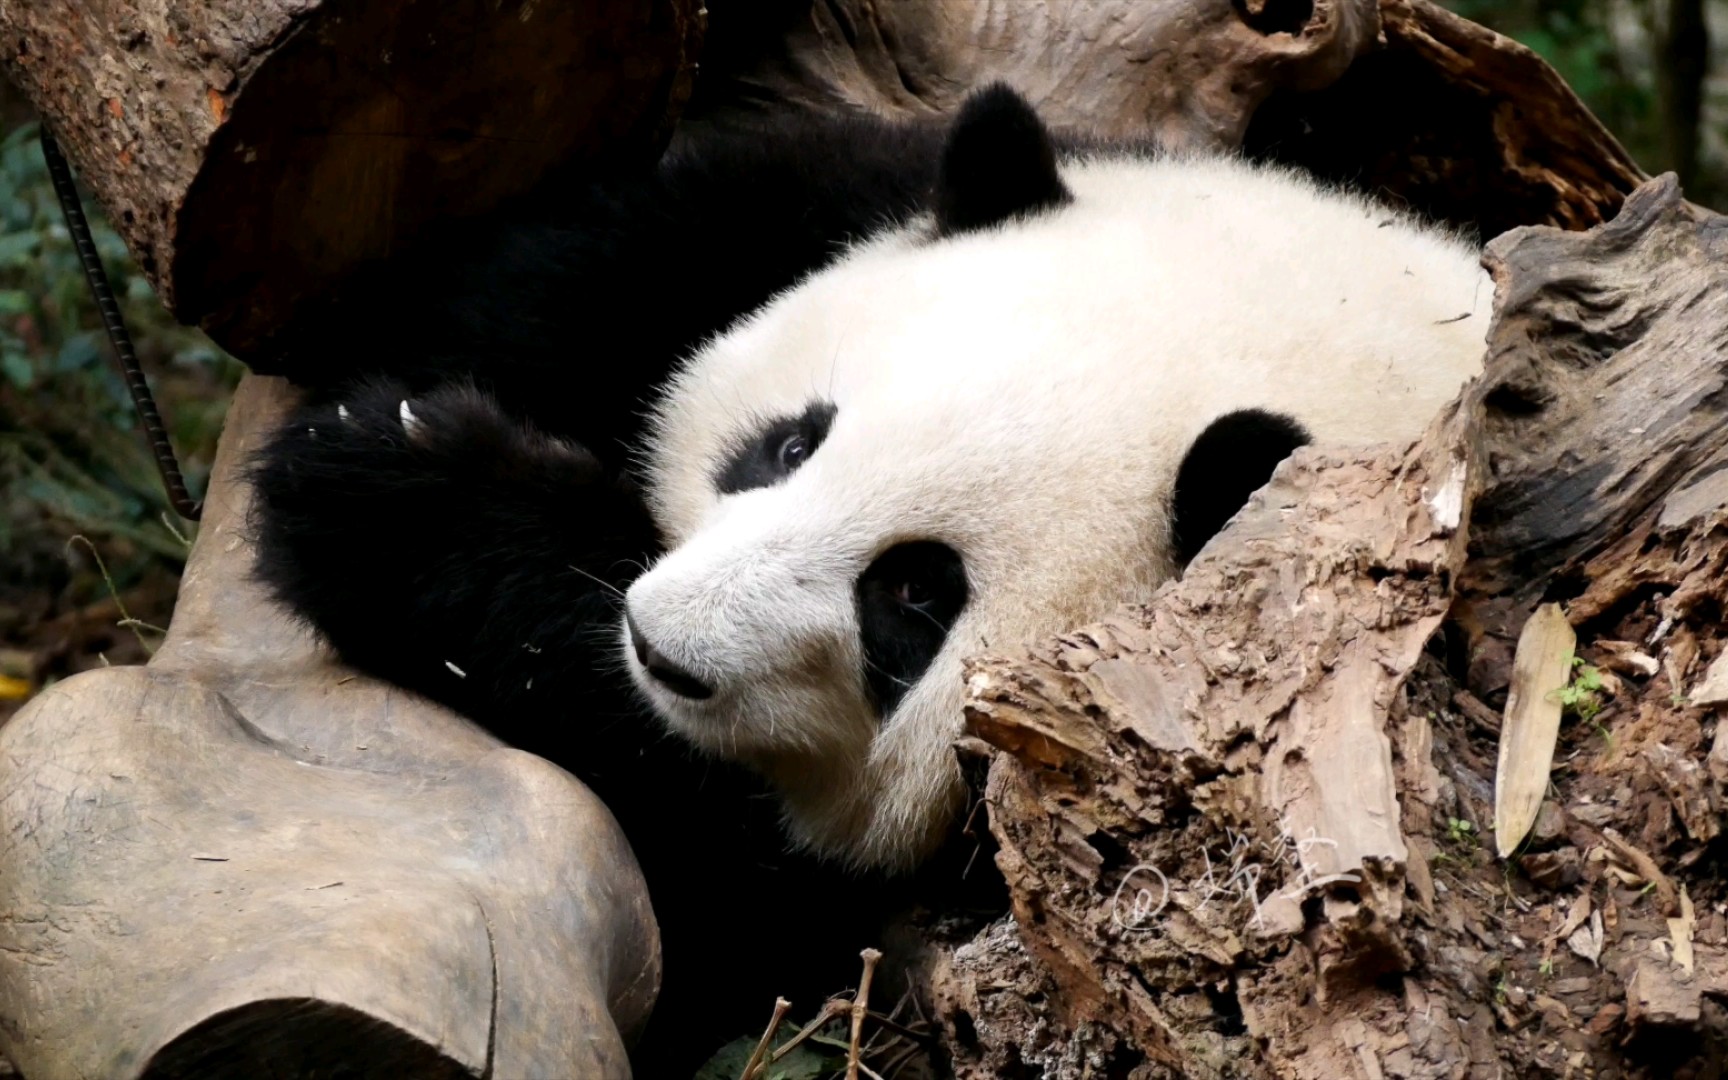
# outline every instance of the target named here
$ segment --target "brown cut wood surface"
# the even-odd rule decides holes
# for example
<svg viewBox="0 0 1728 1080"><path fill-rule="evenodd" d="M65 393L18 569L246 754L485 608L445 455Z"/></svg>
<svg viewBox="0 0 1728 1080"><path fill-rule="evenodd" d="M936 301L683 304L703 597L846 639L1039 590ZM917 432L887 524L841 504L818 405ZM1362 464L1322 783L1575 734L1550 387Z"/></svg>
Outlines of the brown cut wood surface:
<svg viewBox="0 0 1728 1080"><path fill-rule="evenodd" d="M382 0L223 0L197 4L110 0L57 0L0 5L0 63L46 121L169 308L183 321L199 323L226 349L249 360L269 334L363 259L381 257L440 217L478 212L527 187L560 162L657 154L691 85L703 21L699 0L589 0L583 3Z"/></svg>

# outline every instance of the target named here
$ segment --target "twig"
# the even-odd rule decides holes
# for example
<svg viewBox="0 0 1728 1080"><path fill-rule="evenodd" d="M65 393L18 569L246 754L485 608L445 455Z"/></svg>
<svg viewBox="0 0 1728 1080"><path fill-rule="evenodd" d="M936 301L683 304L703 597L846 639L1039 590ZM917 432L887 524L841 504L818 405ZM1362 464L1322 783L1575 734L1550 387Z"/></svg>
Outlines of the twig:
<svg viewBox="0 0 1728 1080"><path fill-rule="evenodd" d="M775 1050L767 1059L769 1064L777 1062L792 1050L818 1032L826 1024L848 1012L852 1006L846 1001L832 999L825 1003L819 1014L784 1044Z"/></svg>
<svg viewBox="0 0 1728 1080"><path fill-rule="evenodd" d="M789 1002L784 997L777 997L771 1020L768 1026L741 1073L740 1080L751 1080L769 1049L790 1006Z"/></svg>
<svg viewBox="0 0 1728 1080"><path fill-rule="evenodd" d="M860 1044L863 1022L868 1011L868 996L875 969L882 955L880 951L873 948L866 948L860 953L864 965L859 988L851 1007L851 1025L847 1080L858 1080L860 1068Z"/></svg>
<svg viewBox="0 0 1728 1080"><path fill-rule="evenodd" d="M895 1034L918 1043L926 1044L934 1040L934 1033L927 1031L919 1031L895 1021L888 1015L873 1011L868 1011L867 1016L881 1027Z"/></svg>

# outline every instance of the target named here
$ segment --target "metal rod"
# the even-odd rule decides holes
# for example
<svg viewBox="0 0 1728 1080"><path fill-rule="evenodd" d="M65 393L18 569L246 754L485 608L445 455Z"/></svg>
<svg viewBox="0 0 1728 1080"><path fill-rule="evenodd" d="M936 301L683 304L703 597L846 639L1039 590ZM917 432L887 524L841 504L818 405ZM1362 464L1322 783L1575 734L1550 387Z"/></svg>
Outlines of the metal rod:
<svg viewBox="0 0 1728 1080"><path fill-rule="evenodd" d="M90 233L69 166L45 123L40 129L40 140L50 177L90 289L94 297L140 423L150 445L171 506L184 519L197 521L203 505L189 494L172 445L134 349L117 302Z"/></svg>

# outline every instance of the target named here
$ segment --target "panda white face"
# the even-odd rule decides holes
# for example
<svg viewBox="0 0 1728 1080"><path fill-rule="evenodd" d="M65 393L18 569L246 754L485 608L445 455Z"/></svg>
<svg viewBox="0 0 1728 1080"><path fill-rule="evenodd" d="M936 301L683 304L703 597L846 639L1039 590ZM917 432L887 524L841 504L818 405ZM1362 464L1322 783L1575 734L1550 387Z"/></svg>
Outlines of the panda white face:
<svg viewBox="0 0 1728 1080"><path fill-rule="evenodd" d="M1206 503L1210 484L1230 487L1244 441L1287 438L1294 425L1211 426L1222 416L1258 408L1292 418L1322 443L1412 438L1479 368L1491 294L1472 250L1357 200L1320 192L1306 181L1229 160L1094 156L1019 181L1017 204L968 216L962 196L940 191L937 217L880 234L703 348L666 392L647 457L651 503L670 550L629 589L622 649L639 688L672 729L706 750L754 764L782 791L793 832L816 849L864 865L904 869L931 852L964 797L951 746L962 726L962 658L1014 646L1104 616L1123 601L1142 599L1179 568L1172 508ZM943 181L964 186L965 125L1003 121L970 108L957 123ZM1021 115L1001 140L1045 137ZM1039 162L998 146L993 160ZM1199 502L1178 500L1178 471ZM1189 455L1210 426L1207 458ZM1017 186L991 176L990 192Z"/></svg>

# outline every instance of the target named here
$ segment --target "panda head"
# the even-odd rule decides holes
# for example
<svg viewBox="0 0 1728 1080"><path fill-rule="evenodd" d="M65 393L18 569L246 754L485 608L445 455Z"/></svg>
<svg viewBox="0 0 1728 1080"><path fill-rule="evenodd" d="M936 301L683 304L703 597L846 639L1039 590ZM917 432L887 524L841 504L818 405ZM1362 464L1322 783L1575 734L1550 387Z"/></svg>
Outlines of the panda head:
<svg viewBox="0 0 1728 1080"><path fill-rule="evenodd" d="M962 726L962 659L1064 630L1151 594L1311 430L1319 438L1365 441L1414 435L1480 362L1484 316L1441 322L1485 302L1475 255L1451 239L1404 224L1384 229L1385 211L1231 159L1178 159L1118 151L1060 158L1032 109L1010 91L997 88L971 99L950 129L929 214L885 229L701 348L665 392L645 457L651 503L669 550L629 588L621 640L626 663L640 689L670 728L703 749L756 766L782 792L789 826L805 844L858 865L906 869L936 848L964 799L952 745Z"/></svg>

